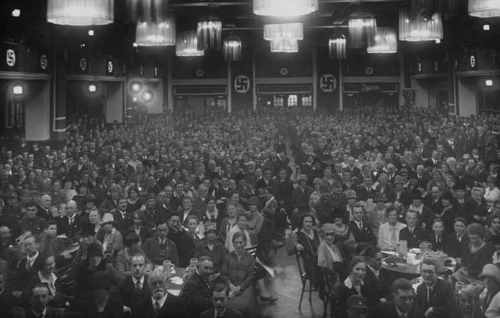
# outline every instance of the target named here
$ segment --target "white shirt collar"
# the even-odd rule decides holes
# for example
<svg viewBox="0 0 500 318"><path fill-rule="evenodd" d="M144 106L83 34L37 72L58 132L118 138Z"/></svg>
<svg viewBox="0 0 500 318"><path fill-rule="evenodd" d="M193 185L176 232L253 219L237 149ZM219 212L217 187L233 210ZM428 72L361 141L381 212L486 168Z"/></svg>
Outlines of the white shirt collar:
<svg viewBox="0 0 500 318"><path fill-rule="evenodd" d="M135 287L136 286L138 281L139 283L141 288L143 287L144 281L144 276L140 277L142 278L137 279L136 277L132 276L132 280Z"/></svg>

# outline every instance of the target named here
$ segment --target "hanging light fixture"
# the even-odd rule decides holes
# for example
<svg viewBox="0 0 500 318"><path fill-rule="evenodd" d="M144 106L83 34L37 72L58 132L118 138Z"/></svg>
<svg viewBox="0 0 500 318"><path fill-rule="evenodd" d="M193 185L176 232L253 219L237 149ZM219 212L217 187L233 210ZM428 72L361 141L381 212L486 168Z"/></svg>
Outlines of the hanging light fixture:
<svg viewBox="0 0 500 318"><path fill-rule="evenodd" d="M395 30L391 28L385 27L378 27L372 45L368 46L367 53L372 54L386 54L397 53L398 49L398 41Z"/></svg>
<svg viewBox="0 0 500 318"><path fill-rule="evenodd" d="M223 47L223 53L226 61L238 61L241 59L242 51L242 43L241 39L237 36L233 35L231 35L224 40Z"/></svg>
<svg viewBox="0 0 500 318"><path fill-rule="evenodd" d="M114 0L48 0L47 5L47 21L54 24L79 26L102 25L113 23L114 19Z"/></svg>
<svg viewBox="0 0 500 318"><path fill-rule="evenodd" d="M195 31L188 31L182 33L177 36L176 43L176 56L183 57L187 57L204 56L204 50L198 50L198 43L197 36Z"/></svg>
<svg viewBox="0 0 500 318"><path fill-rule="evenodd" d="M282 23L280 24L268 24L264 25L264 39L269 41L276 40L284 38L298 40L303 40L304 36L303 31L303 23Z"/></svg>
<svg viewBox="0 0 500 318"><path fill-rule="evenodd" d="M167 19L166 21L157 23L158 22L141 22L137 24L136 31L136 38L135 43L139 46L174 46L176 39L176 32L175 23L173 19Z"/></svg>
<svg viewBox="0 0 500 318"><path fill-rule="evenodd" d="M349 29L349 33L350 47L355 48L362 48L367 45L370 45L373 38L375 34L377 25L375 17L354 17L349 20L348 25Z"/></svg>
<svg viewBox="0 0 500 318"><path fill-rule="evenodd" d="M474 17L485 18L500 17L500 1L496 0L468 0L468 7L469 15Z"/></svg>
<svg viewBox="0 0 500 318"><path fill-rule="evenodd" d="M211 17L204 20L198 22L197 27L198 49L200 50L215 49L220 50L222 43L222 22L220 19Z"/></svg>
<svg viewBox="0 0 500 318"><path fill-rule="evenodd" d="M257 15L265 16L284 17L294 17L309 14L318 10L318 0L253 0L253 12Z"/></svg>
<svg viewBox="0 0 500 318"><path fill-rule="evenodd" d="M416 42L423 41L437 41L443 39L443 25L441 17L439 13L434 13L430 19L423 16L418 16L414 18L411 18L406 11L401 11L399 17L399 39L402 41Z"/></svg>
<svg viewBox="0 0 500 318"><path fill-rule="evenodd" d="M273 53L297 53L299 50L299 45L297 40L295 40L287 38L281 38L283 39L279 39L270 41L270 51Z"/></svg>
<svg viewBox="0 0 500 318"><path fill-rule="evenodd" d="M347 41L344 35L342 35L342 36L329 39L329 55L330 57L335 59L342 60L347 58Z"/></svg>

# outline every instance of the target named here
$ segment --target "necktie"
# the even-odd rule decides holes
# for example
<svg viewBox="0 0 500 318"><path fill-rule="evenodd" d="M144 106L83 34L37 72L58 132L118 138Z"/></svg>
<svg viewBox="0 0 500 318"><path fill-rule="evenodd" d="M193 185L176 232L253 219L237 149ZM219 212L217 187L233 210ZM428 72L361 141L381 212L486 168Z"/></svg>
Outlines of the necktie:
<svg viewBox="0 0 500 318"><path fill-rule="evenodd" d="M158 314L161 308L160 302L159 301L155 301L154 306L155 316L158 316Z"/></svg>
<svg viewBox="0 0 500 318"><path fill-rule="evenodd" d="M137 280L135 284L135 288L139 291L142 289L141 286L140 280Z"/></svg>
<svg viewBox="0 0 500 318"><path fill-rule="evenodd" d="M428 287L426 289L426 297L427 305L430 306L431 293L431 289L432 288Z"/></svg>

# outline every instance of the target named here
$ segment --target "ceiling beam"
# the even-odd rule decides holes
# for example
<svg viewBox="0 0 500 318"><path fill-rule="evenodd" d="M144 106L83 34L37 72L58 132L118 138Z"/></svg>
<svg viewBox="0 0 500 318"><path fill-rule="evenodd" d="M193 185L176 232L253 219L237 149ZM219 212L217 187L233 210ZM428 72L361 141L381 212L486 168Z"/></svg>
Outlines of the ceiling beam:
<svg viewBox="0 0 500 318"><path fill-rule="evenodd" d="M183 2L175 2L170 4L169 6L174 7L206 7L213 6L211 7L234 6L249 6L251 1L249 0L247 1L205 1ZM319 0L319 4L352 4L375 3L390 3L388 2L396 3L407 2L407 0L361 0L357 1L349 0Z"/></svg>

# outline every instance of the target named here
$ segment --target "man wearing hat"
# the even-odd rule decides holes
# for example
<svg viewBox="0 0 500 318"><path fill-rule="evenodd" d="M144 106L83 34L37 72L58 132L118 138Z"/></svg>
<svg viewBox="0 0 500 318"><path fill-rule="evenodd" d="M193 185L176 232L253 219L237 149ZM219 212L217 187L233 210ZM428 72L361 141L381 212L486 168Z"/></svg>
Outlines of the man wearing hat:
<svg viewBox="0 0 500 318"><path fill-rule="evenodd" d="M484 300L483 307L485 310L484 315L488 318L500 317L500 269L498 265L488 264L484 266L482 271L479 277L483 280L484 284L486 287L486 296Z"/></svg>
<svg viewBox="0 0 500 318"><path fill-rule="evenodd" d="M225 255L225 249L223 244L218 240L217 231L216 225L208 223L205 227L205 238L196 245L195 254L194 254L197 259L203 256L210 256L214 262L214 267L217 272L221 270Z"/></svg>
<svg viewBox="0 0 500 318"><path fill-rule="evenodd" d="M114 256L118 252L123 249L123 239L122 235L114 226L114 219L113 214L109 213L105 213L102 218L101 223L101 227L96 235L97 240L98 240L102 243L104 254Z"/></svg>

